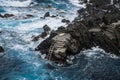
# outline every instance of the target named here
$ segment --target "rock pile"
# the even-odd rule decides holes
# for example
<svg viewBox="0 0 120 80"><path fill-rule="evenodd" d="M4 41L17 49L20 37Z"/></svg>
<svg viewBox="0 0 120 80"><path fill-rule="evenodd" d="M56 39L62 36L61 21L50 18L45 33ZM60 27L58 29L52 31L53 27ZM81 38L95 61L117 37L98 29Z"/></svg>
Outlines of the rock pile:
<svg viewBox="0 0 120 80"><path fill-rule="evenodd" d="M85 2L86 4L86 8L85 8L78 10L78 17L76 17L74 21L67 26L67 28L60 27L58 30L51 32L51 33L50 37L49 37L40 44L38 46L35 50L39 51L42 53L47 55L47 59L57 62L66 61L68 55L73 55L78 54L81 50L86 49L88 49L95 46L99 46L99 47L104 49L107 52L109 52L117 55L120 56L120 9L120 1L118 0L114 0L114 2L112 2L109 0L82 0L84 4Z"/></svg>

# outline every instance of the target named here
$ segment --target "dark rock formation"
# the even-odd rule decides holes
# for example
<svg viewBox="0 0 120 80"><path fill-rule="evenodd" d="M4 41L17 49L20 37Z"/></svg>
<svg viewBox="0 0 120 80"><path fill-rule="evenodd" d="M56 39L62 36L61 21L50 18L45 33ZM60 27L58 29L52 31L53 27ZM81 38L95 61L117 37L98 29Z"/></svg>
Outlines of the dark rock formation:
<svg viewBox="0 0 120 80"><path fill-rule="evenodd" d="M59 15L53 15L50 17L54 18L58 16Z"/></svg>
<svg viewBox="0 0 120 80"><path fill-rule="evenodd" d="M48 25L44 25L43 28L45 32L49 32L51 30L49 26Z"/></svg>
<svg viewBox="0 0 120 80"><path fill-rule="evenodd" d="M65 19L61 19L63 20L61 22L69 24L67 23L70 23L70 21Z"/></svg>
<svg viewBox="0 0 120 80"><path fill-rule="evenodd" d="M44 25L43 27L44 31L45 32L43 32L39 35L35 37L34 37L32 41L38 41L40 37L41 38L45 38L49 33L51 29L50 28L48 25Z"/></svg>
<svg viewBox="0 0 120 80"><path fill-rule="evenodd" d="M49 17L50 17L50 12L46 12L44 16L44 18Z"/></svg>
<svg viewBox="0 0 120 80"><path fill-rule="evenodd" d="M33 15L29 14L26 15L22 18L27 19L34 17Z"/></svg>
<svg viewBox="0 0 120 80"><path fill-rule="evenodd" d="M51 32L51 33L50 37L43 41L36 49L38 51L39 51L44 54L47 54L47 59L57 62L65 62L67 58L68 55L73 55L78 54L81 50L88 49L95 46L98 46L106 51L114 54L120 56L120 11L118 7L115 6L119 3L113 3L109 1L111 0L90 0L89 4L87 4L85 9L82 9L78 10L78 17L76 17L74 21L65 28L62 27L58 28L58 30ZM87 0L82 0L83 2L88 3ZM65 23L65 20L64 21Z"/></svg>
<svg viewBox="0 0 120 80"><path fill-rule="evenodd" d="M7 18L15 16L13 14L9 14L7 13L3 15L1 13L0 16L2 18Z"/></svg>
<svg viewBox="0 0 120 80"><path fill-rule="evenodd" d="M4 52L4 50L0 45L0 53L3 52Z"/></svg>

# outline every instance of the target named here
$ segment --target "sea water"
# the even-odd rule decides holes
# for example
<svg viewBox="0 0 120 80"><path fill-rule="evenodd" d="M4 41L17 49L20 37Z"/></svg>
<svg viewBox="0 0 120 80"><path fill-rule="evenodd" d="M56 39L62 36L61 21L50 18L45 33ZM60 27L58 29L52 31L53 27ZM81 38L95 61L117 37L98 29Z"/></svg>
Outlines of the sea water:
<svg viewBox="0 0 120 80"><path fill-rule="evenodd" d="M103 50L98 47L91 48L90 50L86 50L77 55L75 59L71 57L71 61L69 59L68 62L71 62L71 66L62 67L50 62L43 59L39 56L40 54L39 52L35 52L34 50L37 45L45 39L40 38L39 41L33 42L32 39L33 37L38 35L43 32L43 28L42 28L46 23L52 30L56 30L58 27L62 26L66 27L68 25L66 24L61 22L62 19L68 19L72 22L76 16L77 18L77 10L81 8L81 7L85 7L85 5L80 5L78 1L79 0L0 0L0 13L3 14L8 13L16 15L14 16L16 17L6 18L7 19L0 18L0 31L2 31L2 33L0 33L0 45L2 45L5 50L4 55L0 57L0 80L120 80L120 59L114 55L107 53ZM46 12L47 12L49 11L51 15L59 15L55 18L53 18L49 17L45 19L40 18L43 17ZM27 19L22 18L28 14L35 16ZM51 5L53 7L50 9L46 9L47 5Z"/></svg>

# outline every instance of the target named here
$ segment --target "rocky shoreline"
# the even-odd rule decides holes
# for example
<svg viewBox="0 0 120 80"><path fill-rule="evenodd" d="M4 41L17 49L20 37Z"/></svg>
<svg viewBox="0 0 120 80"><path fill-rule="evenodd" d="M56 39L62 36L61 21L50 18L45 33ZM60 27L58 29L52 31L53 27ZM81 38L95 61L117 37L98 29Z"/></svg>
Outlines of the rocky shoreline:
<svg viewBox="0 0 120 80"><path fill-rule="evenodd" d="M86 4L86 8L85 8L78 10L78 17L76 17L74 21L67 26L66 28L62 27L59 27L58 30L54 31L51 32L50 37L49 37L40 44L39 44L35 50L47 55L46 58L49 60L56 62L66 62L67 56L71 55L75 55L79 53L81 51L85 49L89 49L92 47L98 46L103 49L107 52L109 52L118 56L120 56L120 1L116 0L112 1L108 0L82 0L82 2L81 4L85 3Z"/></svg>

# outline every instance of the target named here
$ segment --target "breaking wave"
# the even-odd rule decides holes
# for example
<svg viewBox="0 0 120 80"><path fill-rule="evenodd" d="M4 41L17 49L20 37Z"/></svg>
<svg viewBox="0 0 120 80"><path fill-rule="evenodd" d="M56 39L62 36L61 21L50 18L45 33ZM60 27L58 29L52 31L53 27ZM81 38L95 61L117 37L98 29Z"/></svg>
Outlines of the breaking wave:
<svg viewBox="0 0 120 80"><path fill-rule="evenodd" d="M46 4L44 5L48 4L52 4L57 5L61 4L70 3L77 6L81 6L79 5L79 1L77 0L0 0L0 6L5 7L27 7L39 4L44 3ZM65 6L64 4L63 6Z"/></svg>

